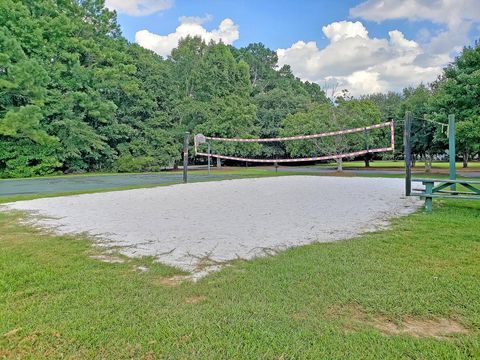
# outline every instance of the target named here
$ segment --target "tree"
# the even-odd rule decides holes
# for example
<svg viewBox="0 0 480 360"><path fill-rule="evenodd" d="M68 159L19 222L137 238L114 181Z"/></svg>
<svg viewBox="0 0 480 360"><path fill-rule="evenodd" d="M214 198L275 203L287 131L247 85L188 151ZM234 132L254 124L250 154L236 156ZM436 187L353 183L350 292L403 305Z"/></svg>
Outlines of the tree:
<svg viewBox="0 0 480 360"><path fill-rule="evenodd" d="M246 98L250 96L251 90L251 86L249 78L249 71L248 64L241 60L238 63L233 56L228 46L221 43L217 44L212 43L207 48L192 81L195 90L193 97L202 101L208 101L214 98L235 95Z"/></svg>
<svg viewBox="0 0 480 360"><path fill-rule="evenodd" d="M480 154L480 116L476 116L460 122L456 126L456 149L462 154L463 162L463 167L467 169L470 155L473 154Z"/></svg>
<svg viewBox="0 0 480 360"><path fill-rule="evenodd" d="M232 138L233 137L239 137L246 138L258 135L258 131L255 125L256 113L256 107L248 101L248 97L243 99L235 95L222 98L216 98L209 104L207 121L198 126L195 130L196 133L201 133L208 136ZM234 156L251 156L259 152L259 145L251 143L241 143L215 142L212 148L212 152L216 153L227 154Z"/></svg>
<svg viewBox="0 0 480 360"><path fill-rule="evenodd" d="M260 43L253 43L244 48L237 50L231 46L231 50L238 60L244 60L249 66L250 77L251 83L254 89L254 94L271 90L274 86L276 75L275 68L277 67L278 57L275 51L266 48L264 44Z"/></svg>
<svg viewBox="0 0 480 360"><path fill-rule="evenodd" d="M330 104L322 104L314 107L307 112L298 113L287 116L283 124L282 136L293 136L340 130L344 128L344 124L342 123L343 117L339 117L336 108ZM286 150L289 156L293 158L298 157L306 157L319 156L319 154L334 156L345 152L348 146L344 136L334 136L307 140L290 141L286 143ZM337 161L337 170L342 172L342 162L340 158Z"/></svg>
<svg viewBox="0 0 480 360"><path fill-rule="evenodd" d="M356 99L346 100L342 99L338 99L337 107L328 103L316 105L308 111L294 114L287 116L283 124L282 136L289 136L311 134L343 130L348 128L361 127L377 123L379 123L381 118L379 110L374 104L367 100L362 100ZM291 141L287 142L286 147L287 153L292 157L306 157L317 156L321 154L333 156L347 153L356 150L365 149L365 138L363 133L340 135L298 141ZM337 170L342 172L343 166L343 162L341 158L337 158ZM372 142L378 142L379 136L377 140L372 136Z"/></svg>
<svg viewBox="0 0 480 360"><path fill-rule="evenodd" d="M1 28L0 33L0 84L0 144L0 176L7 177L13 177L37 175L54 172L60 164L55 158L58 142L57 138L48 134L42 126L41 121L43 117L41 107L45 100L46 92L45 87L49 79L48 75L36 60L29 58L18 41L7 28ZM17 4L8 3L16 12L22 10Z"/></svg>
<svg viewBox="0 0 480 360"><path fill-rule="evenodd" d="M429 103L431 95L430 89L422 83L419 86L406 88L403 91L404 100L401 104L397 118L404 119L407 111L412 113L413 119L411 133L412 155L412 161L414 166L417 156L425 157L425 169L428 173L431 169L433 154L437 153L441 147L442 136L442 127L434 123L426 121L429 113Z"/></svg>
<svg viewBox="0 0 480 360"><path fill-rule="evenodd" d="M382 119L379 108L371 101L366 99L351 99L347 101L341 98L337 100L338 105L337 107L338 117L342 118L341 122L345 127L352 128L366 127L367 126L380 123ZM351 147L358 149L363 149L367 146L371 147L374 143L377 147L383 142L386 148L385 137L382 131L371 130L364 133L356 133L348 136ZM367 153L364 157L365 167L369 167L370 163L371 155Z"/></svg>
<svg viewBox="0 0 480 360"><path fill-rule="evenodd" d="M177 98L173 79L171 64L152 52L127 42L121 35L115 13L108 11L101 0L66 0L59 3L49 0L18 2L6 0L0 4L0 23L5 24L0 30L0 120L3 137L21 136L35 142L38 137L54 139L58 146L48 155L56 157L56 161L47 161L53 168L37 167L38 171L51 172L59 169L65 172L88 171L102 169L114 169L116 159L141 140L151 140L148 134L169 133L164 155L177 159L179 154L172 155L170 149L171 129L173 125L172 109ZM12 142L9 153L22 153L25 142Z"/></svg>
<svg viewBox="0 0 480 360"><path fill-rule="evenodd" d="M178 89L178 92L181 97L193 97L196 91L195 84L195 79L199 70L199 68L205 54L207 46L201 37L192 37L188 36L180 40L178 46L174 49L172 51L170 58L174 65L173 70L175 83Z"/></svg>
<svg viewBox="0 0 480 360"><path fill-rule="evenodd" d="M377 106L381 114L382 120L392 119L396 119L399 114L402 103L404 99L400 93L390 91L386 93L376 93L363 96L360 98L365 99L370 101Z"/></svg>
<svg viewBox="0 0 480 360"><path fill-rule="evenodd" d="M445 68L441 77L432 85L433 89L433 95L429 104L431 113L431 118L437 121L445 122L449 114L454 114L457 122L457 136L458 148L462 154L464 167L468 167L468 158L478 153L478 145L479 143L478 132L480 112L480 43L474 46L464 48L461 54L456 58L454 62Z"/></svg>

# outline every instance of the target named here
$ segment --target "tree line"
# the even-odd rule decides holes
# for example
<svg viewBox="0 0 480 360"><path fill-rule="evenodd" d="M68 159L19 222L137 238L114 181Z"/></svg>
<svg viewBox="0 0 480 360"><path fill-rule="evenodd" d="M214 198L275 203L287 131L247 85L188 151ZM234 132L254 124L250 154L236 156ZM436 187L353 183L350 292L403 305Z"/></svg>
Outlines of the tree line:
<svg viewBox="0 0 480 360"><path fill-rule="evenodd" d="M180 163L183 135L185 131L220 137L272 137L322 131L328 129L368 125L389 118L402 119L406 111L413 111L416 118L427 117L432 120L446 123L447 114L454 112L458 121L459 154L466 160L479 153L479 116L480 50L478 46L466 48L434 84L405 89L402 93L374 94L355 99L346 92L334 100L328 98L318 84L302 81L294 76L289 66L279 67L276 53L258 42L239 49L220 43L206 43L199 37L186 37L166 59L135 44L129 43L122 35L114 13L105 8L103 0L3 0L0 5L0 136L0 177L24 177L47 174L98 171L155 171ZM445 140L432 123L414 122L414 153L420 156L431 155L445 148ZM243 155L255 152L264 156L297 156L313 151L302 145L284 146L274 145L254 148L231 145L227 150L233 155Z"/></svg>

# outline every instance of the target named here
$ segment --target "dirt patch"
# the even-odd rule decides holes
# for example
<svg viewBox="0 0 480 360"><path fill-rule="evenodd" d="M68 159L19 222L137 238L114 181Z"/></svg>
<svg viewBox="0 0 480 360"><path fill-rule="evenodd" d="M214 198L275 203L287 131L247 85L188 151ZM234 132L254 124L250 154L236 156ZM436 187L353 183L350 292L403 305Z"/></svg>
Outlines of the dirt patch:
<svg viewBox="0 0 480 360"><path fill-rule="evenodd" d="M16 328L14 329L13 329L3 334L4 337L10 337L16 335L16 333L20 331L23 328Z"/></svg>
<svg viewBox="0 0 480 360"><path fill-rule="evenodd" d="M389 335L398 335L405 334L411 336L420 338L423 337L432 337L442 339L447 338L450 336L458 334L468 334L468 331L458 322L452 319L438 318L425 320L419 319L409 318L398 324L391 322L385 319L376 319L374 326L383 333Z"/></svg>
<svg viewBox="0 0 480 360"><path fill-rule="evenodd" d="M470 332L455 319L441 318L424 319L411 317L395 320L382 315L374 315L366 314L359 306L347 306L343 307L333 307L327 310L327 316L339 318L344 322L343 326L345 331L358 331L362 324L373 327L380 331L384 335L406 335L418 338L430 337L438 339L447 339L453 335L466 334Z"/></svg>
<svg viewBox="0 0 480 360"><path fill-rule="evenodd" d="M185 299L185 303L188 304L197 304L205 301L208 298L205 296L198 295L196 296L192 296Z"/></svg>
<svg viewBox="0 0 480 360"><path fill-rule="evenodd" d="M178 341L177 341L179 345L184 345L190 341L192 335L191 334L188 334L184 335L178 338Z"/></svg>

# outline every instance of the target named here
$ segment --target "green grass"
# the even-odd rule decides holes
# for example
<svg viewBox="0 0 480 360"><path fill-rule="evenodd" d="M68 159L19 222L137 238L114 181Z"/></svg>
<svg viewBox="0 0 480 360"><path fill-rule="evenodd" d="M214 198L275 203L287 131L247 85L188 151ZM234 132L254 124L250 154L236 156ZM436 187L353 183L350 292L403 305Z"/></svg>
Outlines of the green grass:
<svg viewBox="0 0 480 360"><path fill-rule="evenodd" d="M370 168L404 168L405 164L402 160L393 161L381 160L370 161ZM365 168L365 164L364 161L345 161L342 165L346 168ZM449 169L449 165L448 161L445 162L435 161L431 164L433 169ZM480 162L476 161L477 162L469 162L467 170L480 170ZM321 167L336 167L336 163L332 162L333 163L328 163L315 165ZM425 164L423 161L417 161L415 168L421 169L424 168ZM463 169L462 163L457 161L456 166L457 169Z"/></svg>
<svg viewBox="0 0 480 360"><path fill-rule="evenodd" d="M396 220L390 230L368 234L352 240L326 244L314 244L291 249L275 256L249 261L236 261L230 266L195 283L185 283L172 287L162 285L161 280L179 272L174 269L152 262L151 258L129 260L120 264L110 264L89 258L97 251L88 240L80 237L51 236L18 223L18 215L0 212L0 357L41 359L46 358L185 358L206 359L227 358L250 359L329 358L376 359L416 358L427 359L480 358L480 204L476 202L454 201L435 201L434 211L431 215L421 212ZM361 310L365 319L382 319L397 322L407 319L455 318L469 333L445 339L384 334L367 321L360 321L349 313ZM148 272L139 272L134 269L141 264L148 266Z"/></svg>
<svg viewBox="0 0 480 360"><path fill-rule="evenodd" d="M26 180L33 179L46 179L69 178L80 178L98 176L113 176L136 175L149 175L156 174L160 175L171 174L182 174L183 170L167 170L169 171L153 172L125 172L121 173L115 172L96 172L80 173L64 174L41 176L34 176L26 178L0 178L0 182L5 181ZM270 172L272 171L263 168L255 167L223 167L219 169L212 167L211 173L229 175L241 175L245 174L254 175L261 175L266 172ZM200 175L207 175L209 170L198 169L190 169L188 172Z"/></svg>

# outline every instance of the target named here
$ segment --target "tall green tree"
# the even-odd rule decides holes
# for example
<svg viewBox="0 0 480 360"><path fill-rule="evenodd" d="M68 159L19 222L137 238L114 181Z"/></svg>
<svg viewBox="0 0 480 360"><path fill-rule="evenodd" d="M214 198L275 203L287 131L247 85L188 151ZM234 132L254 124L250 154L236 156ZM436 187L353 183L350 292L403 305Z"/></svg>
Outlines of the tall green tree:
<svg viewBox="0 0 480 360"><path fill-rule="evenodd" d="M429 104L431 96L431 91L429 87L424 84L420 84L419 86L406 88L403 91L403 101L399 109L397 118L404 119L407 111L411 112L413 117L411 136L412 152L412 162L414 165L418 156L425 159L425 170L430 172L433 156L433 154L440 152L443 146L442 143L445 136L442 132L442 127L435 123L427 121L430 113ZM398 136L402 135L399 132Z"/></svg>
<svg viewBox="0 0 480 360"><path fill-rule="evenodd" d="M449 114L455 114L457 125L456 139L459 146L457 147L463 158L463 163L466 168L468 165L468 159L480 152L480 70L480 43L474 46L464 48L461 54L456 58L454 62L445 68L441 77L432 85L433 89L433 95L430 102L430 106L431 118L441 122L445 122Z"/></svg>
<svg viewBox="0 0 480 360"><path fill-rule="evenodd" d="M311 134L343 130L350 128L362 127L381 122L381 117L380 112L376 106L368 100L350 99L351 100L338 99L337 106L327 103L316 105L308 111L294 114L287 116L283 124L282 136L289 136ZM296 141L290 141L286 143L286 149L289 156L294 157L307 157L325 155L333 156L355 151L365 149L365 137L363 133L356 133L354 134L348 134ZM378 146L381 136L374 136L370 135L370 141ZM337 158L337 170L342 172L342 158ZM368 165L369 158L364 159Z"/></svg>

